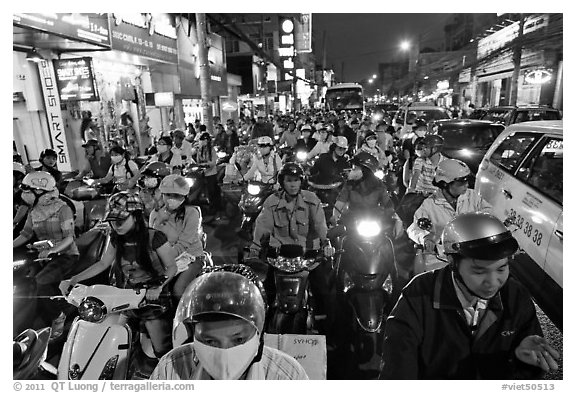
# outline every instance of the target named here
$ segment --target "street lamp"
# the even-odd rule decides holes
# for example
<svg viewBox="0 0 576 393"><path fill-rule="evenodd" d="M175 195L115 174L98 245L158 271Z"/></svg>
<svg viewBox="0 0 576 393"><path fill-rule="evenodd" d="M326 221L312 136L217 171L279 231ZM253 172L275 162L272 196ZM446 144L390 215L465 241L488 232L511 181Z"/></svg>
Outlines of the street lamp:
<svg viewBox="0 0 576 393"><path fill-rule="evenodd" d="M368 83L372 84L373 83L373 79L369 79L368 82Z"/></svg>
<svg viewBox="0 0 576 393"><path fill-rule="evenodd" d="M376 79L377 77L376 73L375 75L374 73L372 76L372 79Z"/></svg>
<svg viewBox="0 0 576 393"><path fill-rule="evenodd" d="M410 42L405 40L400 43L400 48L402 51L406 51L410 49Z"/></svg>

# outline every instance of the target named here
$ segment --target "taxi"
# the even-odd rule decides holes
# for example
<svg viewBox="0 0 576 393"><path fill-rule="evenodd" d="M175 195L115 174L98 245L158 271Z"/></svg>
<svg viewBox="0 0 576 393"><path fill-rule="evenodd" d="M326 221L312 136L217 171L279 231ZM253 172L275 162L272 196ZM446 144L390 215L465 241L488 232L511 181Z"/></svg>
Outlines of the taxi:
<svg viewBox="0 0 576 393"><path fill-rule="evenodd" d="M538 304L558 328L562 329L563 275L563 122L559 120L526 122L509 126L497 137L480 164L476 178L475 190L492 205L494 214L508 225L523 252L519 253L510 264L511 274L527 287Z"/></svg>

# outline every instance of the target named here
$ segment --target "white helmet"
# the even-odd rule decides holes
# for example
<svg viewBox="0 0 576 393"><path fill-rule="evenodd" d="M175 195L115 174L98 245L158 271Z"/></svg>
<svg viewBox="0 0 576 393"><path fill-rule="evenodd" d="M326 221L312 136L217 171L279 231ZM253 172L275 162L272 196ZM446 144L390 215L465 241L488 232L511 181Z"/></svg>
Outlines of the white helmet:
<svg viewBox="0 0 576 393"><path fill-rule="evenodd" d="M16 162L13 162L13 170L14 172L18 172L25 176L26 174L26 170L24 165L20 163Z"/></svg>
<svg viewBox="0 0 576 393"><path fill-rule="evenodd" d="M43 171L36 171L30 173L26 175L22 181L21 187L26 188L45 191L50 192L56 190L56 182L53 176L47 172Z"/></svg>
<svg viewBox="0 0 576 393"><path fill-rule="evenodd" d="M434 182L439 183L443 181L447 184L457 180L466 181L471 176L471 172L468 166L463 162L459 160L455 159L447 159L440 162L436 170L434 178Z"/></svg>
<svg viewBox="0 0 576 393"><path fill-rule="evenodd" d="M264 145L273 146L273 142L271 138L268 136L263 136L258 138L257 143L259 145Z"/></svg>

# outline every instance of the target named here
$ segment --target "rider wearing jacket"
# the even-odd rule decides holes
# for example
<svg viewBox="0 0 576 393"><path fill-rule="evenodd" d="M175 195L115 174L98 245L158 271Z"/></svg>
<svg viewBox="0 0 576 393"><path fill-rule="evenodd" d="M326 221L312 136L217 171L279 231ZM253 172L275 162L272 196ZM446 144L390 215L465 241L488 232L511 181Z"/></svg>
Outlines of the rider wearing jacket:
<svg viewBox="0 0 576 393"><path fill-rule="evenodd" d="M543 373L558 368L555 358L560 354L543 339L542 330L529 292L509 275L509 262L518 248L518 244L508 229L495 217L486 213L466 213L454 218L444 229L441 237L450 264L445 267L418 275L403 289L402 294L387 320L385 328L381 379L532 379L541 378Z"/></svg>
<svg viewBox="0 0 576 393"><path fill-rule="evenodd" d="M282 166L282 160L278 154L273 151L273 143L271 138L267 136L263 136L258 138L257 142L260 154L253 156L252 165L244 176L244 179L252 179L257 172L260 174L262 182L267 184L274 182L279 171Z"/></svg>
<svg viewBox="0 0 576 393"><path fill-rule="evenodd" d="M473 190L468 188L468 180L471 175L470 168L463 162L456 159L446 159L439 163L433 182L439 189L433 194L424 200L414 215L414 220L407 230L408 235L416 244L424 245L427 250L433 251L446 224L459 214L474 212L491 212L491 205L484 200ZM431 270L445 265L445 263L439 260L432 254L427 254L425 270ZM418 227L419 218L429 218L433 225L430 231Z"/></svg>
<svg viewBox="0 0 576 393"><path fill-rule="evenodd" d="M173 343L174 349L162 358L149 378L155 380L291 380L308 378L302 366L292 357L282 352L264 345L264 324L266 312L266 305L261 284L252 270L243 265L225 265L207 269L189 286L184 294L176 312L173 330Z"/></svg>
<svg viewBox="0 0 576 393"><path fill-rule="evenodd" d="M310 171L310 177L315 183L322 184L328 184L341 181L345 171L351 167L344 155L348 147L348 142L345 137L335 137L328 153L321 154L314 164Z"/></svg>
<svg viewBox="0 0 576 393"><path fill-rule="evenodd" d="M43 171L29 173L24 178L21 185L23 201L28 204L31 208L21 233L13 242L13 248L21 247L35 235L38 240L49 240L53 242L53 246L40 252L37 258L52 258L35 277L38 288L38 309L48 325L52 320L54 330L53 336L59 336L62 332L65 317L57 303L51 301L48 297L59 294L55 284L59 283L78 260L79 252L74 240L74 221L73 212L66 202L60 199L55 179L48 173Z"/></svg>

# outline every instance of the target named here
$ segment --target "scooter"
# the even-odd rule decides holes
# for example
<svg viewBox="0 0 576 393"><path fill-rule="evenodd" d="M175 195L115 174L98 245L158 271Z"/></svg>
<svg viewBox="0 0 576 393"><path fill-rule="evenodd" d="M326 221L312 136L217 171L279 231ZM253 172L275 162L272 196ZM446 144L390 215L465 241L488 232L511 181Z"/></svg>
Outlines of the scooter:
<svg viewBox="0 0 576 393"><path fill-rule="evenodd" d="M393 306L390 300L392 289L389 281L395 282L395 262L394 245L392 239L393 220L389 212L382 210L357 212L346 215L343 225L339 225L329 230L328 237L335 240L336 252L334 271L337 304L340 305L336 313L336 324L339 328L334 331L334 340L345 357L356 359L352 364L358 366L360 370L366 369L377 372L382 354L382 336L387 315ZM349 347L352 353L347 353Z"/></svg>
<svg viewBox="0 0 576 393"><path fill-rule="evenodd" d="M49 340L51 332L51 328L47 327L36 331L32 329L27 329L14 338L13 343L13 380L29 380L40 379L44 380L55 379L57 371L52 365L45 361L47 356Z"/></svg>
<svg viewBox="0 0 576 393"><path fill-rule="evenodd" d="M83 208L77 210L82 210L82 212L78 212L77 225L76 224L78 235L92 228L93 224L92 216L99 214L104 211L108 197L112 194L114 186L113 183L103 184L95 186L95 179L84 178L80 180L72 179L66 187L65 195L71 199L77 205L81 205Z"/></svg>
<svg viewBox="0 0 576 393"><path fill-rule="evenodd" d="M246 264L255 270L261 279L267 292L268 300L270 306L268 311L266 332L273 334L297 334L318 333L315 318L315 300L310 289L310 274L320 265L327 260L320 250L306 250L298 245L283 245L278 248L269 248L267 252L267 265L259 260L247 260Z"/></svg>
<svg viewBox="0 0 576 393"><path fill-rule="evenodd" d="M313 182L308 179L307 186L308 184L308 189L316 194L322 203L322 206L324 210L326 222L328 222L332 216L334 206L338 195L342 187L343 181L334 182L329 184L321 184Z"/></svg>
<svg viewBox="0 0 576 393"><path fill-rule="evenodd" d="M267 197L273 193L273 186L276 182L274 181L267 183L255 180L250 180L245 183L239 204L238 203L242 217L240 228L239 235L247 240L251 240L253 235L254 225L256 219L262 210L263 204Z"/></svg>
<svg viewBox="0 0 576 393"><path fill-rule="evenodd" d="M145 299L146 289L156 285L151 283L138 289L123 289L107 285L98 285L88 286L77 283L65 298L71 304L77 307L79 315L75 320L71 328L64 346L58 367L58 379L87 380L117 379L122 380L138 378L138 372L135 368L137 349L139 344L145 354L152 350L148 336L134 328L125 312L131 310L141 309L145 307L151 310L164 311L162 306L154 304L148 304Z"/></svg>
<svg viewBox="0 0 576 393"><path fill-rule="evenodd" d="M193 204L203 207L209 206L210 202L209 197L206 191L204 176L204 170L209 166L206 164L199 164L193 163L188 165L182 170L182 174L190 186L190 190L187 198L187 202Z"/></svg>

